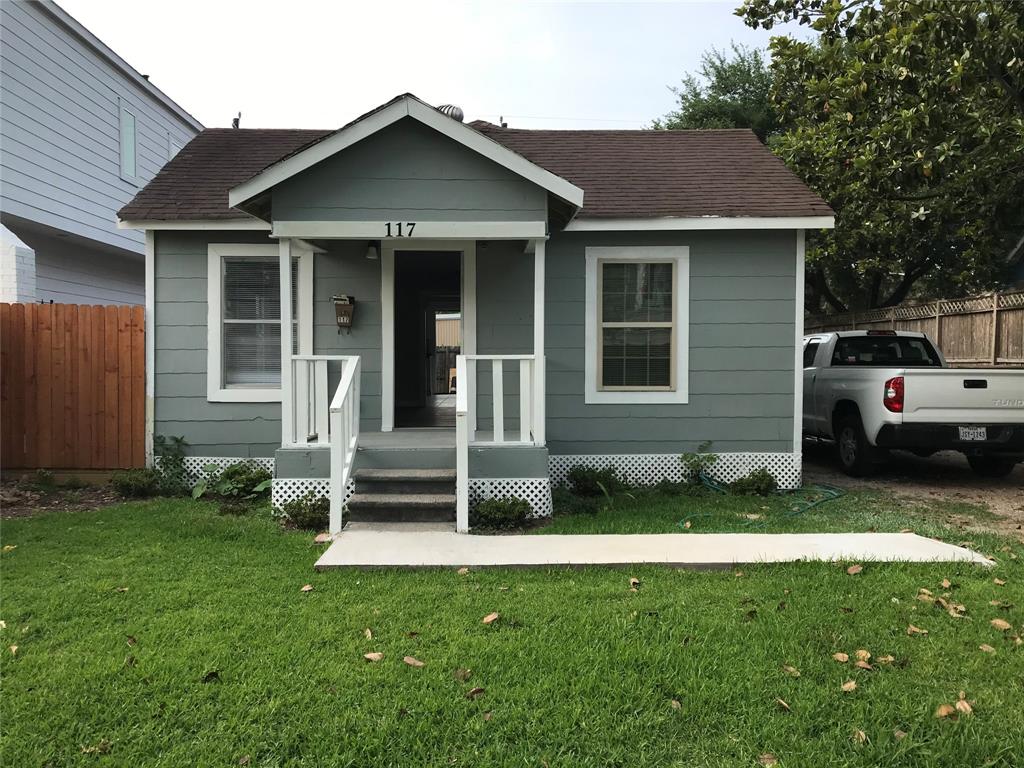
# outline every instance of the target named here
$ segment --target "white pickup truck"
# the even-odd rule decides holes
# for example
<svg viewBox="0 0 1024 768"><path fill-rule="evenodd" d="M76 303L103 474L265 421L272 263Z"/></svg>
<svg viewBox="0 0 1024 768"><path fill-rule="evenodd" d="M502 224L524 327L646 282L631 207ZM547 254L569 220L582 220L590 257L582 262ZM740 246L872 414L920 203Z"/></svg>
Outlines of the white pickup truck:
<svg viewBox="0 0 1024 768"><path fill-rule="evenodd" d="M1024 370L1000 369L950 369L941 354L924 333L886 331L851 331L808 335L803 341L803 432L808 436L835 440L841 465L846 474L858 476L870 473L890 449L903 449L925 457L943 449L963 452L975 473L989 478L1008 475L1016 464L1024 459Z"/></svg>

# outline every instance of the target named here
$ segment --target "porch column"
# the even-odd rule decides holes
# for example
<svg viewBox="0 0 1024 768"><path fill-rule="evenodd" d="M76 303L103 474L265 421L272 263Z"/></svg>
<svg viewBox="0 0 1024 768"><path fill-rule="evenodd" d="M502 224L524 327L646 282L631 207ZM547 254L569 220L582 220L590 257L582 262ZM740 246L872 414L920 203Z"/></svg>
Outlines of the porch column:
<svg viewBox="0 0 1024 768"><path fill-rule="evenodd" d="M281 343L281 409L282 445L294 444L294 406L292 380L292 324L291 319L293 315L291 278L292 242L290 238L282 238L279 242L280 311L281 327L280 337Z"/></svg>
<svg viewBox="0 0 1024 768"><path fill-rule="evenodd" d="M536 239L534 243L534 353L535 357L533 391L533 421L534 441L535 445L544 446L546 441L545 406L546 395L545 388L545 374L546 370L544 337L545 333L545 257L546 239Z"/></svg>

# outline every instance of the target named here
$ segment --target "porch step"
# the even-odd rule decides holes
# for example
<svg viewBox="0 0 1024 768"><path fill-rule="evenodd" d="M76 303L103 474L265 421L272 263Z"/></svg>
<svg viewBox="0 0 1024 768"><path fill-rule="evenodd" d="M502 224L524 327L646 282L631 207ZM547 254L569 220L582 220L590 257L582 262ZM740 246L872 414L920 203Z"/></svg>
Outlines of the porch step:
<svg viewBox="0 0 1024 768"><path fill-rule="evenodd" d="M454 494L456 474L454 469L419 469L397 468L386 469L362 468L354 471L353 478L356 484L356 491L374 494Z"/></svg>
<svg viewBox="0 0 1024 768"><path fill-rule="evenodd" d="M389 493L363 492L359 490L357 484L357 491L349 500L347 504L349 520L355 522L442 522L455 520L456 498L454 493Z"/></svg>

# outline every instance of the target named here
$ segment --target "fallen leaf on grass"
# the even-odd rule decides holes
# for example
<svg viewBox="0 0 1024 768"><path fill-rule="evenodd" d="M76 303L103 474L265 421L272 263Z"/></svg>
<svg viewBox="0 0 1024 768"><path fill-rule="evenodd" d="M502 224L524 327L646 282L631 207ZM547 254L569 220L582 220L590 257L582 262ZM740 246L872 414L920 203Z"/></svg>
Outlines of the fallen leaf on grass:
<svg viewBox="0 0 1024 768"><path fill-rule="evenodd" d="M778 764L778 760L772 753L764 753L758 756L758 762L766 768L770 768Z"/></svg>
<svg viewBox="0 0 1024 768"><path fill-rule="evenodd" d="M792 666L788 665L784 665L783 668L787 675L796 678L800 677L800 671L796 668Z"/></svg>
<svg viewBox="0 0 1024 768"><path fill-rule="evenodd" d="M777 705L786 712L791 712L791 708L789 704L784 700L780 698L775 699Z"/></svg>
<svg viewBox="0 0 1024 768"><path fill-rule="evenodd" d="M467 575L470 573L470 569L467 567L462 567L457 570L457 574L460 575Z"/></svg>
<svg viewBox="0 0 1024 768"><path fill-rule="evenodd" d="M15 645L11 645L9 648L10 652L11 652L12 656L16 656L19 646Z"/></svg>
<svg viewBox="0 0 1024 768"><path fill-rule="evenodd" d="M453 677L457 680L461 682L465 682L469 680L472 674L471 670L467 668L457 668L453 673Z"/></svg>
<svg viewBox="0 0 1024 768"><path fill-rule="evenodd" d="M856 575L862 572L863 566L859 564L855 564L850 566L846 569L846 573L851 576Z"/></svg>
<svg viewBox="0 0 1024 768"><path fill-rule="evenodd" d="M631 591L637 591L641 584L640 580L634 577L631 577L628 582Z"/></svg>
<svg viewBox="0 0 1024 768"><path fill-rule="evenodd" d="M979 645L979 649L984 652L992 654L996 653L996 649L992 646L988 644L982 643L984 644Z"/></svg>
<svg viewBox="0 0 1024 768"><path fill-rule="evenodd" d="M319 544L330 543L332 539L331 534L325 532L316 535L314 539L314 543Z"/></svg>
<svg viewBox="0 0 1024 768"><path fill-rule="evenodd" d="M896 658L891 655L884 655L875 659L876 663L885 664L890 664L894 662Z"/></svg>
<svg viewBox="0 0 1024 768"><path fill-rule="evenodd" d="M868 650L864 649L859 649L855 651L855 656L858 660L867 662L871 659L872 655Z"/></svg>
<svg viewBox="0 0 1024 768"><path fill-rule="evenodd" d="M491 720L493 716L493 712L492 711L488 711L484 713L483 718L486 722Z"/></svg>
<svg viewBox="0 0 1024 768"><path fill-rule="evenodd" d="M470 700L474 700L485 692L485 689L481 687L474 687L469 691L465 694L465 698Z"/></svg>
<svg viewBox="0 0 1024 768"><path fill-rule="evenodd" d="M363 655L364 659L370 662L379 662L384 658L384 654L381 652L371 652Z"/></svg>
<svg viewBox="0 0 1024 768"><path fill-rule="evenodd" d="M942 719L955 716L957 711L954 706L947 704L941 704L936 710L934 714L934 718Z"/></svg>
<svg viewBox="0 0 1024 768"><path fill-rule="evenodd" d="M689 529L692 527L692 523L690 520L686 520L683 525L684 530L685 529Z"/></svg>
<svg viewBox="0 0 1024 768"><path fill-rule="evenodd" d="M132 646L136 645L137 644L137 640L134 636L130 635L126 635L126 639L127 645Z"/></svg>
<svg viewBox="0 0 1024 768"><path fill-rule="evenodd" d="M114 589L115 592L120 593L125 593L129 591L129 588L125 586L119 586Z"/></svg>
<svg viewBox="0 0 1024 768"><path fill-rule="evenodd" d="M973 713L973 708L969 702L965 699L965 692L961 691L958 699L954 706L959 713L964 716L971 716Z"/></svg>
<svg viewBox="0 0 1024 768"><path fill-rule="evenodd" d="M17 548L17 545L4 545L2 549L3 553L7 553Z"/></svg>
<svg viewBox="0 0 1024 768"><path fill-rule="evenodd" d="M832 655L832 657L834 660L841 663L845 663L849 661L849 655L843 652L837 652Z"/></svg>
<svg viewBox="0 0 1024 768"><path fill-rule="evenodd" d="M250 755L244 755L239 759L238 764L240 766L248 766L251 761Z"/></svg>
<svg viewBox="0 0 1024 768"><path fill-rule="evenodd" d="M991 600L988 605L999 608L1003 610L1010 610L1014 604L1003 601L995 600Z"/></svg>
<svg viewBox="0 0 1024 768"><path fill-rule="evenodd" d="M0 630L6 629L6 622L2 620L0 620Z"/></svg>
<svg viewBox="0 0 1024 768"><path fill-rule="evenodd" d="M919 636L923 636L928 634L928 630L920 628L912 624L908 626L906 631L908 635L913 636L917 635Z"/></svg>
<svg viewBox="0 0 1024 768"><path fill-rule="evenodd" d="M1006 583L1006 581L1002 579L998 578L994 578L993 583L998 586L1004 586Z"/></svg>
<svg viewBox="0 0 1024 768"><path fill-rule="evenodd" d="M314 589L313 585L309 584L307 584L302 587L301 586L300 592L305 593L307 593L313 591Z"/></svg>
<svg viewBox="0 0 1024 768"><path fill-rule="evenodd" d="M409 656L405 656L403 659L404 663L410 666L418 668L425 666L425 663L413 657Z"/></svg>
<svg viewBox="0 0 1024 768"><path fill-rule="evenodd" d="M743 571L736 571L734 575L736 579L737 578L741 578L745 575Z"/></svg>
<svg viewBox="0 0 1024 768"><path fill-rule="evenodd" d="M995 618L990 621L990 624L995 628L1001 631L1009 631L1012 627L1010 623L1000 618Z"/></svg>
<svg viewBox="0 0 1024 768"><path fill-rule="evenodd" d="M128 668L133 668L136 664L136 658L130 654L125 657L124 666Z"/></svg>
<svg viewBox="0 0 1024 768"><path fill-rule="evenodd" d="M371 629L369 628L365 628L363 632L364 636L367 640L372 640L373 638L373 634Z"/></svg>
<svg viewBox="0 0 1024 768"><path fill-rule="evenodd" d="M500 614L496 612L493 612L488 614L481 620L483 624L488 625L492 624L500 618Z"/></svg>
<svg viewBox="0 0 1024 768"><path fill-rule="evenodd" d="M858 660L855 664L856 667L868 671L873 671L873 668L871 664L867 662L862 660Z"/></svg>
<svg viewBox="0 0 1024 768"><path fill-rule="evenodd" d="M947 579L943 579L941 583L942 588L947 590L951 588L952 587L952 583Z"/></svg>
<svg viewBox="0 0 1024 768"><path fill-rule="evenodd" d="M908 735L906 732L899 729L895 729L893 734L897 741L900 741Z"/></svg>
<svg viewBox="0 0 1024 768"><path fill-rule="evenodd" d="M866 734L863 730L857 729L852 733L851 740L859 744L863 744L867 742L868 738Z"/></svg>
<svg viewBox="0 0 1024 768"><path fill-rule="evenodd" d="M96 744L87 746L87 745L81 746L81 753L93 755L102 754L106 754L110 752L112 744L109 740L103 739Z"/></svg>
<svg viewBox="0 0 1024 768"><path fill-rule="evenodd" d="M841 687L842 691L846 692L850 692L854 691L857 687L856 681L851 680L847 680Z"/></svg>
<svg viewBox="0 0 1024 768"><path fill-rule="evenodd" d="M673 699L670 701L670 705L673 709L677 710L681 709L681 703L678 699Z"/></svg>

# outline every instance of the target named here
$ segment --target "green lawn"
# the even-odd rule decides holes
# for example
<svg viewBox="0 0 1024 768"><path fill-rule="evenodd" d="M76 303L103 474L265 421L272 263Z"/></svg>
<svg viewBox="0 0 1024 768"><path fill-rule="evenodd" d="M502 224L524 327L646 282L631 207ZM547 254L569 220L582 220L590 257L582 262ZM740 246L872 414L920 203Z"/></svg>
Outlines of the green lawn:
<svg viewBox="0 0 1024 768"><path fill-rule="evenodd" d="M1011 766L1024 764L1024 649L1010 637L1024 622L1024 547L986 535L971 537L1001 561L992 569L960 565L869 565L852 577L839 565L746 566L742 572L685 572L657 567L573 570L312 572L317 552L308 534L282 533L265 517L220 517L211 504L157 500L88 512L5 521L3 529L2 590L3 643L0 762L5 766L454 766L758 766L758 755L774 753L782 766ZM941 596L944 577L952 581L951 598L967 607L965 619L914 598L922 586ZM895 660L867 672L832 660L832 653L860 649ZM962 689L975 713L956 722L932 716L937 706L954 702ZM1015 629L1003 633L989 624L994 617L1009 621ZM907 636L910 623L928 630L928 636ZM657 515L670 528L676 513L665 509ZM385 654L378 664L362 660L371 650ZM405 654L425 662L421 669L402 663ZM502 616L488 627L480 619L494 610ZM459 667L473 670L466 682L452 675ZM858 683L851 693L840 690L847 679ZM629 590L629 577L641 579L638 591Z"/></svg>

